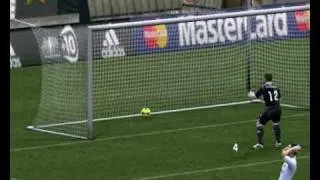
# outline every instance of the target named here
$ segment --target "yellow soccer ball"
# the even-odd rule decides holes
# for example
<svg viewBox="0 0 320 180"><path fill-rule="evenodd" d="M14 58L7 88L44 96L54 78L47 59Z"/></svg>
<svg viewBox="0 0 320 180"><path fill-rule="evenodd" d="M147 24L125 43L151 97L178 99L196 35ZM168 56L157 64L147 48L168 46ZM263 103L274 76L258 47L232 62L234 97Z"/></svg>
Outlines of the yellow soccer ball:
<svg viewBox="0 0 320 180"><path fill-rule="evenodd" d="M151 110L150 109L145 107L146 108L142 108L141 113L142 116L145 117L152 115L151 114Z"/></svg>

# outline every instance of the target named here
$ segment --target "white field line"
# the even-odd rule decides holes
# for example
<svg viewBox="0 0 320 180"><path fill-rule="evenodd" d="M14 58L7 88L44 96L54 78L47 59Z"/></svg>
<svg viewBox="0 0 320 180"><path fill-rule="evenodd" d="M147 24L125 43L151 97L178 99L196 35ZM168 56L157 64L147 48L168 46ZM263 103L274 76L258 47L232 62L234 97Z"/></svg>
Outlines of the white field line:
<svg viewBox="0 0 320 180"><path fill-rule="evenodd" d="M195 110L206 109L218 107L234 106L235 105L248 104L254 102L262 102L259 100L253 100L251 101L246 101L230 103L213 105L203 106L187 108L176 109L172 110L166 110L150 113L153 115L157 115L171 113L181 112ZM142 115L140 114L130 114L132 115L127 115L111 117L94 119L92 120L93 122L106 121L118 119L124 119L136 117L140 117ZM79 124L83 123L87 123L88 120L80 120L82 121L77 121L60 123L44 125L40 125L36 127L38 128L43 128L59 126L68 125ZM28 129L32 129L34 127L32 126L27 126Z"/></svg>
<svg viewBox="0 0 320 180"><path fill-rule="evenodd" d="M16 152L30 150L40 149L44 149L54 147L66 146L76 144L105 141L116 140L133 138L138 137L148 136L162 134L166 134L170 133L186 131L200 129L212 128L226 126L249 123L249 122L256 121L257 120L248 120L244 121L237 121L225 123L214 124L199 126L195 126L186 128L182 128L167 130L154 131L143 133L132 134L120 136L116 136L103 138L96 139L92 141L84 140L71 142L63 143L59 143L55 144L38 146L34 146L18 148L10 149L10 152ZM302 114L298 114L286 116L281 117L284 119L286 118L299 117L304 116L310 114L308 113L300 113Z"/></svg>
<svg viewBox="0 0 320 180"><path fill-rule="evenodd" d="M193 175L203 173L205 173L217 171L221 171L231 169L235 169L249 167L253 166L270 164L274 163L283 162L282 158L278 160L264 161L242 164L236 165L219 167L215 168L205 169L192 171L188 171L177 173L166 174L155 176L145 177L134 179L137 180L147 180L162 179L167 178L180 176ZM298 157L298 159L306 159L311 158L308 156L300 156L302 157ZM280 172L280 167L282 166L279 166L279 174Z"/></svg>
<svg viewBox="0 0 320 180"><path fill-rule="evenodd" d="M229 103L212 105L204 106L193 107L189 108L185 108L170 110L166 110L150 113L153 115L157 115L171 113L182 112L194 110L209 109L209 108L222 107L232 106L244 104L257 103L263 103L265 102L260 99L255 99L251 100L238 102ZM43 125L39 125L35 127L33 126L27 126L27 129L35 130L36 129L41 130L41 128L45 128L52 127L77 124L87 123L89 121L87 120L82 120L80 121L76 121L60 123ZM112 117L93 119L92 122L107 121L119 119L126 119L135 117L139 117L142 115L140 114L131 114L129 115L125 115ZM298 108L300 107L296 106L285 104L281 104L281 106L294 108Z"/></svg>

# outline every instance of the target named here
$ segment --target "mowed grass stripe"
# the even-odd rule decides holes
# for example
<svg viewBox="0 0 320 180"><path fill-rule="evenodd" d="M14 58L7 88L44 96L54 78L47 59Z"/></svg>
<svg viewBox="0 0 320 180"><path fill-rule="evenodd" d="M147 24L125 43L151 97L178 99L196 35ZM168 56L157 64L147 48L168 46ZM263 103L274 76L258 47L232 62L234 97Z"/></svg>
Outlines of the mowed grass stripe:
<svg viewBox="0 0 320 180"><path fill-rule="evenodd" d="M255 118L254 120L236 121L225 123L212 124L200 126L196 126L185 128L180 128L167 130L153 131L145 133L129 134L130 135L117 136L102 138L97 139L93 141L89 141L85 140L83 141L77 141L64 143L60 143L48 145L37 146L33 146L20 148L10 149L11 152L18 152L30 150L42 149L65 146L77 144L89 143L105 141L116 140L133 138L138 137L148 136L161 134L165 134L193 130L211 128L226 126L234 125L243 124L255 121L257 120ZM309 113L300 113L302 114L297 114L285 116L281 117L284 119L309 115Z"/></svg>
<svg viewBox="0 0 320 180"><path fill-rule="evenodd" d="M205 169L192 171L188 171L177 173L165 174L156 176L144 177L136 179L133 180L146 180L161 179L179 176L193 175L195 174L206 173L216 171L221 171L231 169L243 168L248 167L254 166L263 165L281 162L283 161L281 158L280 160L262 161L250 163L236 165L219 167L215 168ZM302 159L306 159L311 158L308 156L302 156L297 158L300 160Z"/></svg>

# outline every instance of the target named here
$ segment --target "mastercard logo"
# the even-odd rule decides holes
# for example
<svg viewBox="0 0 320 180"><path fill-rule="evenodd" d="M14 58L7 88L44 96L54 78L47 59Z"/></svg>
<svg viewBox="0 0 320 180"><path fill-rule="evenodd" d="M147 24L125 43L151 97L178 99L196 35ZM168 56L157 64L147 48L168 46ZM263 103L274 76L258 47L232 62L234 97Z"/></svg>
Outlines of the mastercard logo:
<svg viewBox="0 0 320 180"><path fill-rule="evenodd" d="M148 26L144 27L144 38L146 43L149 48L163 48L167 47L168 41L168 34L167 30L166 25L156 25L152 26Z"/></svg>
<svg viewBox="0 0 320 180"><path fill-rule="evenodd" d="M310 12L309 10L307 11L299 11L295 13L297 27L299 31L304 32L310 31Z"/></svg>

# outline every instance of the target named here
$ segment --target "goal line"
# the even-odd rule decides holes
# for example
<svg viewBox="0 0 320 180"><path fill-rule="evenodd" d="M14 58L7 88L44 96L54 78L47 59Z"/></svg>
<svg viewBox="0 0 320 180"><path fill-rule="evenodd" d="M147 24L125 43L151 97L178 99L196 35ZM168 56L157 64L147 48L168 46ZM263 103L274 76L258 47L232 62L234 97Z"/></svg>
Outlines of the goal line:
<svg viewBox="0 0 320 180"><path fill-rule="evenodd" d="M221 104L204 106L185 108L170 110L166 110L162 111L152 112L152 115L157 115L171 113L188 111L206 109L219 107L223 107L239 105L254 103L263 103L263 101L259 99L256 99L252 100L237 102ZM61 126L79 124L83 123L87 123L87 120L82 120L78 121L61 123L50 124L46 125L32 126L28 126L27 129L29 129L33 130L38 129L38 131L48 132L48 130L41 130L41 128L45 128ZM107 121L119 119L126 119L135 117L139 117L142 115L140 114L130 114L132 115L127 115L110 117L93 119L94 122L105 121ZM286 104L282 104L280 105L284 107L295 108L300 108L300 107L292 105ZM58 133L60 135L66 133ZM53 132L56 134L58 132Z"/></svg>

